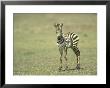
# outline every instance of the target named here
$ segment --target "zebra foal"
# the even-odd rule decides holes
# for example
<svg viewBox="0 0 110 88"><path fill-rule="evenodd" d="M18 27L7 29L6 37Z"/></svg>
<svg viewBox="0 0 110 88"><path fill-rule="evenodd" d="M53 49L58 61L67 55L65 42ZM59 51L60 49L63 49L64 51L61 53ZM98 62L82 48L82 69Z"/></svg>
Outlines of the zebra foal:
<svg viewBox="0 0 110 88"><path fill-rule="evenodd" d="M80 69L80 51L78 47L77 47L79 39L78 35L73 32L72 33L68 32L70 33L63 34L62 30L63 24L56 23L54 26L56 29L57 40L57 44L59 48L60 56L60 65L59 70L62 70L62 57L64 56L66 62L65 65L65 70L69 69L68 68L67 61L67 52L68 48L71 48L75 54L77 58L77 64L76 69Z"/></svg>

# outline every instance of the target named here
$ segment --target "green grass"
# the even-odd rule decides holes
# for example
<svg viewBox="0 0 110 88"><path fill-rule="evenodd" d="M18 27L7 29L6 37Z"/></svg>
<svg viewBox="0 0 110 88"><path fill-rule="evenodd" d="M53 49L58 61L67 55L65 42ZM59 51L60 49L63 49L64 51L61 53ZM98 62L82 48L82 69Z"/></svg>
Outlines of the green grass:
<svg viewBox="0 0 110 88"><path fill-rule="evenodd" d="M13 65L14 69L13 71L14 75L97 75L97 14L14 14L14 61ZM58 70L59 62L59 56L60 56L57 45L56 44L56 38L55 29L53 25L57 22L62 23L64 24L63 28L63 32L65 33L70 32L74 32L78 34L80 38L79 45L79 46L81 53L81 68L83 68L84 69L76 70L63 71L59 72ZM68 50L68 56L67 54L69 68L71 69L75 68L76 64L76 59L75 55L71 49Z"/></svg>

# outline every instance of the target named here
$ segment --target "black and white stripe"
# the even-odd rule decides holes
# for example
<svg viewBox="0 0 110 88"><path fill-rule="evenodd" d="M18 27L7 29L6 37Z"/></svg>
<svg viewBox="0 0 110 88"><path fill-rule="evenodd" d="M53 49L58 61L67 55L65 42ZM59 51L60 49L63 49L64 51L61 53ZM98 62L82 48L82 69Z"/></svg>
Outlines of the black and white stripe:
<svg viewBox="0 0 110 88"><path fill-rule="evenodd" d="M73 32L71 34L70 32L66 34L63 34L64 40L65 38L65 43L67 44L71 43L70 44L72 45L67 45L65 46L71 47L72 46L77 47L79 40L79 36ZM66 42L67 42L68 43L66 43Z"/></svg>

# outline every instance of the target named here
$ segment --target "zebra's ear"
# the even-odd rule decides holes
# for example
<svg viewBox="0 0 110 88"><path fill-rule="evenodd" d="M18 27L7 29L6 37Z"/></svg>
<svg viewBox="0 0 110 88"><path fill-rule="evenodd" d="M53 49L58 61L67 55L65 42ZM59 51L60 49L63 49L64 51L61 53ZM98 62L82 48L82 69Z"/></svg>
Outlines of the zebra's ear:
<svg viewBox="0 0 110 88"><path fill-rule="evenodd" d="M61 26L63 26L63 23L61 23Z"/></svg>
<svg viewBox="0 0 110 88"><path fill-rule="evenodd" d="M55 28L57 25L57 23L55 23L54 26Z"/></svg>

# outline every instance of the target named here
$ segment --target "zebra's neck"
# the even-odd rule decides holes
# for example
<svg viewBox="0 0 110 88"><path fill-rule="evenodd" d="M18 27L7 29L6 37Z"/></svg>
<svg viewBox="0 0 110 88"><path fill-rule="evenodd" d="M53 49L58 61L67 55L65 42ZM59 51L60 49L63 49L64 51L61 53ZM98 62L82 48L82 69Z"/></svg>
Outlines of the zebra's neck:
<svg viewBox="0 0 110 88"><path fill-rule="evenodd" d="M57 37L57 42L58 44L62 44L64 41L64 37L62 35Z"/></svg>

